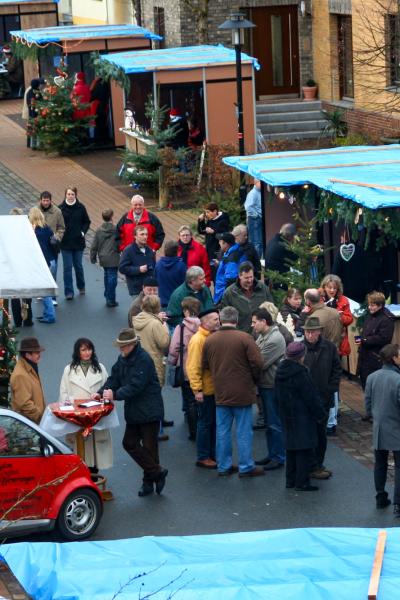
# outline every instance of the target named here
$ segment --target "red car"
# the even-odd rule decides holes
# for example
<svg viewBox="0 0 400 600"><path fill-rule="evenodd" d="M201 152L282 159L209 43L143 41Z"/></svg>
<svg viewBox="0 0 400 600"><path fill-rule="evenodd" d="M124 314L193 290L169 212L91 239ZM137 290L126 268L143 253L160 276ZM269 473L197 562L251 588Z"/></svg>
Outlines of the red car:
<svg viewBox="0 0 400 600"><path fill-rule="evenodd" d="M59 440L46 433L37 425L21 415L10 410L0 408L0 539L42 531L50 531L56 527L61 535L68 540L81 540L87 538L97 529L102 513L102 503L101 494L97 486L92 482L89 470L80 457L73 453L71 449Z"/></svg>

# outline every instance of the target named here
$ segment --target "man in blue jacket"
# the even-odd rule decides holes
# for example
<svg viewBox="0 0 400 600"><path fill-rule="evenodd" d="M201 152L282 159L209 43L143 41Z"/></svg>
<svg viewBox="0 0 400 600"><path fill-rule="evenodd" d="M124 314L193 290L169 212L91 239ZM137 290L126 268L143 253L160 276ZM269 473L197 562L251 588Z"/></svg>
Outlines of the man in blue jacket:
<svg viewBox="0 0 400 600"><path fill-rule="evenodd" d="M167 308L172 292L185 281L185 277L187 266L181 257L178 257L178 242L174 240L165 242L164 251L165 256L161 257L157 262L155 268L155 273L158 284L158 290L162 308Z"/></svg>
<svg viewBox="0 0 400 600"><path fill-rule="evenodd" d="M219 263L215 280L214 303L217 304L221 299L226 288L237 280L239 263L246 259L243 253L240 249L239 243L235 243L235 239L232 233L224 233L219 235L219 243L222 253L222 257Z"/></svg>

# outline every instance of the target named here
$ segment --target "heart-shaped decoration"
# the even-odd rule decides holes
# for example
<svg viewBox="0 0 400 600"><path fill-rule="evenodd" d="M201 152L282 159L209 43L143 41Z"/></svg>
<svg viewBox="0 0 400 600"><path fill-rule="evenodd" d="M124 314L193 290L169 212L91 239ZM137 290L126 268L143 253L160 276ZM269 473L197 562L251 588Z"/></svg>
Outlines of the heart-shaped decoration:
<svg viewBox="0 0 400 600"><path fill-rule="evenodd" d="M341 245L339 250L341 258L348 263L354 255L355 251L355 246L354 242L349 244L343 244Z"/></svg>

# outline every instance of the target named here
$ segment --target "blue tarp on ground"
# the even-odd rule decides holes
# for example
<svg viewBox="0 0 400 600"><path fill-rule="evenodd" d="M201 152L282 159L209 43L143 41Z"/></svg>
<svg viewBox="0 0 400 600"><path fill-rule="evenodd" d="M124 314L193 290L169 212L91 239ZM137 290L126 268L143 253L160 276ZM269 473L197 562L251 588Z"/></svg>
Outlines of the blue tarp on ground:
<svg viewBox="0 0 400 600"><path fill-rule="evenodd" d="M294 186L309 183L342 196L370 209L387 208L400 206L400 145L395 144L382 146L366 146L344 147L320 150L265 153L251 156L235 156L223 158L224 163L257 178L274 187Z"/></svg>
<svg viewBox="0 0 400 600"><path fill-rule="evenodd" d="M16 576L34 600L110 600L118 592L118 600L138 598L160 589L155 598L159 600L169 598L174 591L180 590L176 596L177 600L255 600L351 600L366 599L379 529L333 528L299 529L182 537L149 537L114 541L70 543L19 543L1 546L0 551ZM400 543L399 528L389 529L379 591L379 600L393 600L400 596ZM149 573L146 577L135 580L125 587L127 582L140 573Z"/></svg>
<svg viewBox="0 0 400 600"><path fill-rule="evenodd" d="M197 46L180 47L146 51L141 51L140 55L133 51L101 55L100 59L110 62L123 69L126 74L134 73L151 72L161 70L180 70L197 68L205 66L216 66L226 64L236 64L235 50L219 45L201 45ZM246 63L251 62L255 69L259 70L260 66L258 60L243 53L241 53L242 63Z"/></svg>
<svg viewBox="0 0 400 600"><path fill-rule="evenodd" d="M137 25L88 25L66 26L58 26L43 28L39 28L16 31L9 32L17 41L21 40L29 43L44 44L48 43L72 40L85 40L89 39L123 37L135 37L158 40L162 40L162 37L153 33L148 30L138 26Z"/></svg>

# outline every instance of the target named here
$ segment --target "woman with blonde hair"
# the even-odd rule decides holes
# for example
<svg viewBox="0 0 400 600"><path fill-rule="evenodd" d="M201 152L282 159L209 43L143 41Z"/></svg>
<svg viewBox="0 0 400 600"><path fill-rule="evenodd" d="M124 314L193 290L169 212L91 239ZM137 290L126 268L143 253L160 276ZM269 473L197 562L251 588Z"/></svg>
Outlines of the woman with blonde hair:
<svg viewBox="0 0 400 600"><path fill-rule="evenodd" d="M28 216L30 222L34 230L37 239L50 271L50 264L56 257L53 247L50 241L53 236L53 232L49 226L45 222L43 214L37 206L30 209ZM43 313L42 317L38 317L38 322L51 324L56 322L55 309L53 303L52 296L43 297Z"/></svg>
<svg viewBox="0 0 400 600"><path fill-rule="evenodd" d="M259 308L266 309L270 314L272 318L274 324L276 324L280 332L285 340L286 346L294 340L294 336L284 324L278 321L279 310L274 303L269 301L266 301L261 304Z"/></svg>
<svg viewBox="0 0 400 600"><path fill-rule="evenodd" d="M337 275L331 274L327 274L323 279L321 283L322 294L323 294L325 305L338 311L343 327L343 337L338 349L340 356L348 356L350 353L350 346L348 338L348 327L353 321L353 316L351 312L348 298L343 293L343 285L341 279Z"/></svg>

